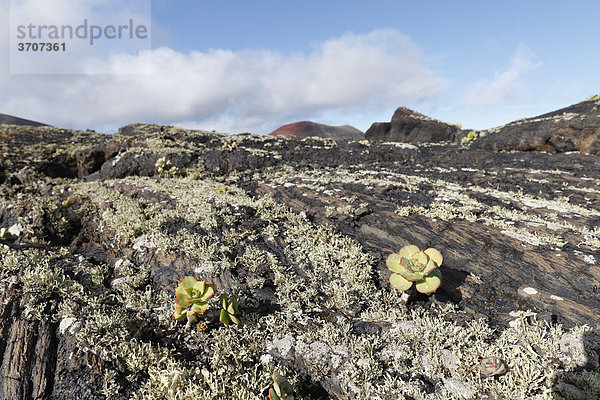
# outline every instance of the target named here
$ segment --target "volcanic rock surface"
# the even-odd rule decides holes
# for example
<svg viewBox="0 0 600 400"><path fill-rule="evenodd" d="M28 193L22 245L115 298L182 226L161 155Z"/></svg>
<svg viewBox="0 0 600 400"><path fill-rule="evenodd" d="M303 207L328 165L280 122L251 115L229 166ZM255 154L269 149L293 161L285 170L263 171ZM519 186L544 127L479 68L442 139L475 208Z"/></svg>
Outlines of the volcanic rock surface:
<svg viewBox="0 0 600 400"><path fill-rule="evenodd" d="M370 140L376 140L392 142L409 142L424 143L455 142L462 130L459 126L446 123L432 118L405 107L399 107L394 113L390 123L375 123L365 132L365 137Z"/></svg>
<svg viewBox="0 0 600 400"><path fill-rule="evenodd" d="M307 121L302 121L281 126L281 127L270 133L270 135L277 135L293 137L301 139L307 137L316 137L327 138L336 140L341 139L363 139L364 135L363 132L349 125L337 126L333 126Z"/></svg>
<svg viewBox="0 0 600 400"><path fill-rule="evenodd" d="M475 141L475 147L488 150L548 151L559 152L579 151L592 154L600 154L600 100L599 96L593 96L586 100L562 109L535 117L518 120L503 126L482 132L479 139Z"/></svg>
<svg viewBox="0 0 600 400"><path fill-rule="evenodd" d="M299 141L274 136L230 135L135 123L116 136L47 127L0 126L6 137L0 140L0 228L5 228L0 244L0 399L43 399L246 399L267 398L274 370L286 376L300 399L531 398L595 398L599 397L600 307L600 157L582 153L496 152L468 145L414 144L309 138ZM442 284L435 294L401 293L391 287L384 258L408 244L437 248L443 255ZM216 289L202 331L173 319L174 288L187 275L212 282ZM221 293L238 297L240 325L224 326L217 321ZM502 376L483 378L478 370L479 358L493 356L503 360L509 370Z"/></svg>

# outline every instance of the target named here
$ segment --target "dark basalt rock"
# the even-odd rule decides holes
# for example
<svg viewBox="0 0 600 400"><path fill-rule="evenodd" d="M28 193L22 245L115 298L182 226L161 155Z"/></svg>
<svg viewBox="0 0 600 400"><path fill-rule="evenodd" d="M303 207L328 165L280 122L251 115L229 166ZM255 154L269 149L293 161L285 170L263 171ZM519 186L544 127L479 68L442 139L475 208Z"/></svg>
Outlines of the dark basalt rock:
<svg viewBox="0 0 600 400"><path fill-rule="evenodd" d="M114 157L123 149L127 146L119 141L108 141L107 143L77 151L76 154L78 177L82 178L100 170L105 161Z"/></svg>
<svg viewBox="0 0 600 400"><path fill-rule="evenodd" d="M518 120L497 128L482 132L481 137L474 142L473 146L477 148L496 151L503 150L532 151L545 151L560 152L579 151L592 154L600 154L600 99L592 98L565 108L535 117Z"/></svg>
<svg viewBox="0 0 600 400"><path fill-rule="evenodd" d="M376 140L398 142L410 142L425 143L452 142L456 140L461 130L458 126L449 124L426 116L410 109L405 107L399 107L394 113L390 123L375 123L365 132L365 137L370 140Z"/></svg>

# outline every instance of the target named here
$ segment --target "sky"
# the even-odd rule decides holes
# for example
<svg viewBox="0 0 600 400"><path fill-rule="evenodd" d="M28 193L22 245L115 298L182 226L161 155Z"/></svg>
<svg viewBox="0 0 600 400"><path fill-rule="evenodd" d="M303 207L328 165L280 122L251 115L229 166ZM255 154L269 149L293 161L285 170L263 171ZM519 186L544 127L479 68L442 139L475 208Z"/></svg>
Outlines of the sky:
<svg viewBox="0 0 600 400"><path fill-rule="evenodd" d="M90 129L110 133L127 124L137 122L177 125L189 128L235 133L249 132L263 135L286 123L307 120L334 125L352 125L364 131L374 122L388 122L397 106L407 106L432 117L472 129L484 129L566 107L599 92L600 30L596 28L600 7L598 0L563 1L549 0L509 1L362 1L263 0L244 1L162 0L144 1L151 12L151 35L139 49L120 45L126 41L99 40L92 54L16 54L13 21L23 19L58 24L73 20L106 21L106 7L112 7L119 18L139 17L133 9L120 10L127 0L0 0L0 43L0 112L67 128ZM78 66L80 73L50 73L52 67ZM31 67L44 73L22 73ZM83 49L87 44L80 41L72 46ZM39 57L22 59L23 64L15 64L18 57Z"/></svg>

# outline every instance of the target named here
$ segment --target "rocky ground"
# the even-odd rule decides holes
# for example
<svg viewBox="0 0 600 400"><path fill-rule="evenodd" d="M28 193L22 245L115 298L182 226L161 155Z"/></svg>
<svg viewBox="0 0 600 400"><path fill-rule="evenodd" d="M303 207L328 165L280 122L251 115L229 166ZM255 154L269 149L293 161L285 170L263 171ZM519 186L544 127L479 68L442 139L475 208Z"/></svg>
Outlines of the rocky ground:
<svg viewBox="0 0 600 400"><path fill-rule="evenodd" d="M497 152L472 140L459 144L412 144L376 141L336 141L318 138L292 139L273 136L230 135L142 124L127 126L116 136L46 127L0 126L0 227L4 229L0 247L0 314L0 399L267 399L275 371L287 377L299 399L591 399L599 397L600 309L600 157L583 153ZM385 257L409 243L438 249L444 255L442 284L435 294L403 296L389 285ZM205 331L173 319L175 286L187 275L214 283L217 291L210 308L219 311L218 294L236 295L239 300L240 325L223 326L208 311ZM498 356L508 368L505 374L487 377L479 373L478 358Z"/></svg>

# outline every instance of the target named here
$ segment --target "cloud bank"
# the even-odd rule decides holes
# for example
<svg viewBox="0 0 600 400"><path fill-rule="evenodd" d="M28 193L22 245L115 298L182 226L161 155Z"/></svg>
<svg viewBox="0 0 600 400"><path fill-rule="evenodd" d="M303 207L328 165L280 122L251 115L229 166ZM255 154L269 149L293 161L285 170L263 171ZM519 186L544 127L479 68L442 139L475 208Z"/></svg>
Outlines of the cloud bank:
<svg viewBox="0 0 600 400"><path fill-rule="evenodd" d="M508 67L504 72L497 73L493 79L489 80L482 80L469 85L466 90L465 101L466 105L472 107L487 107L505 104L516 97L521 91L523 84L522 76L527 72L541 66L541 63L535 61L535 54L524 45L520 45L512 58Z"/></svg>
<svg viewBox="0 0 600 400"><path fill-rule="evenodd" d="M316 118L327 113L351 113L355 110L390 108L427 99L446 89L447 81L429 70L417 45L396 30L375 30L365 34L348 33L316 44L309 52L285 53L271 49L250 49L239 51L223 49L183 52L164 47L134 55L116 54L86 62L88 75L9 75L8 65L0 64L0 112L37 120L59 126L84 128L116 127L132 122L182 123L199 128L264 133L283 123L301 119ZM8 39L0 40L0 51L6 52Z"/></svg>

